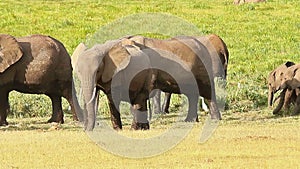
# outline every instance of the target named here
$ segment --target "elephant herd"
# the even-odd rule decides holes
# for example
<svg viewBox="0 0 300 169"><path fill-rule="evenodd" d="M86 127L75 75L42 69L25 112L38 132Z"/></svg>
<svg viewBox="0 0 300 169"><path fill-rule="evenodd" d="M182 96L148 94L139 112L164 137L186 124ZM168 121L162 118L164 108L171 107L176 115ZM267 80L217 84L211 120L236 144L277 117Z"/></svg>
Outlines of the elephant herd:
<svg viewBox="0 0 300 169"><path fill-rule="evenodd" d="M120 101L130 102L133 114L132 129L150 129L147 110L147 101L150 97L154 97L154 106L161 108L159 97L153 96L153 92L157 89L166 93L164 112L168 112L171 93L186 95L189 103L187 116L185 120L189 122L198 120L197 109L198 99L200 95L208 102L211 119L221 120L221 115L217 103L217 98L215 86L215 78L226 80L229 53L226 45L220 37L214 34L203 36L180 36L167 39L156 39L139 36L128 36L106 42L102 44L97 44L90 48L86 47L83 43L79 44L71 57L61 42L49 36L39 35L34 35L18 38L5 34L0 34L0 125L9 125L6 119L10 109L8 98L9 92L13 90L24 93L37 94L46 94L52 101L52 116L47 122L53 122L64 123L61 100L63 96L70 103L73 119L83 122L85 130L94 130L100 90L104 92L108 100L112 125L115 130L122 129L121 115L119 109ZM294 115L300 112L299 99L300 76L298 69L300 65L288 62L271 72L268 79L269 85L269 95L268 104L272 105L275 92L282 90L279 99L279 103L273 114L279 113L282 106L287 109L291 103L295 104ZM73 79L73 73L77 75L79 79L84 102L83 107L79 106Z"/></svg>

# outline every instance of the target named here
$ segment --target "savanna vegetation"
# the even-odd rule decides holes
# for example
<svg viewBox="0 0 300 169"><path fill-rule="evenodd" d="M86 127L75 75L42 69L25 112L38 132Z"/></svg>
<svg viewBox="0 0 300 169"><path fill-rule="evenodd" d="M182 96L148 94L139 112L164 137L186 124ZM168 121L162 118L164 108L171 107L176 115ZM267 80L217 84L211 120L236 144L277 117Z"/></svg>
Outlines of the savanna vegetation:
<svg viewBox="0 0 300 169"><path fill-rule="evenodd" d="M299 144L300 138L299 129L300 121L299 117L288 117L289 112L285 112L283 116L272 116L272 109L267 107L267 89L266 78L269 72L279 65L289 60L300 63L300 21L300 5L298 0L269 0L265 3L234 5L232 0L205 0L153 1L149 0L141 1L103 1L89 0L85 1L73 0L39 0L33 1L1 0L0 5L0 33L10 34L14 36L24 36L32 34L46 34L60 40L71 55L79 42L84 42L94 34L99 28L117 19L131 14L145 12L160 12L175 15L195 25L205 34L215 33L222 37L228 47L230 54L227 83L226 111L222 112L223 120L210 140L204 144L198 143L202 123L196 124L191 133L175 148L165 153L151 158L141 159L130 159L117 156L104 151L98 147L88 138L77 124L71 121L69 107L64 99L64 104L66 123L61 125L43 123L51 116L51 101L46 97L35 95L29 95L12 92L10 96L11 112L8 121L11 125L0 128L1 135L0 140L0 168L138 168L196 168L200 167L209 168L295 168L299 167L300 148ZM134 132L141 136L160 132L171 124L173 115L177 112L177 97L175 97L171 106L171 114L162 116L159 121L154 121L150 131L140 131ZM103 96L99 108L101 113L107 116L108 112L107 104ZM133 133L125 127L124 134Z"/></svg>

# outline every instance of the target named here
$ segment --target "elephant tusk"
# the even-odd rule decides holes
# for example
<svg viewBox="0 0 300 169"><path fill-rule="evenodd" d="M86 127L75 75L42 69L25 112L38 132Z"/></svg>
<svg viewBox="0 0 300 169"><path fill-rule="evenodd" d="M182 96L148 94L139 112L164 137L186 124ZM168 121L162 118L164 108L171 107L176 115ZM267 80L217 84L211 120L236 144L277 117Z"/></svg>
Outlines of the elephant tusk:
<svg viewBox="0 0 300 169"><path fill-rule="evenodd" d="M81 101L82 97L82 92L83 92L82 88L80 88L79 93L79 99L78 97L79 101Z"/></svg>
<svg viewBox="0 0 300 169"><path fill-rule="evenodd" d="M90 104L94 99L96 94L96 87L94 87L92 97L88 103L86 104Z"/></svg>

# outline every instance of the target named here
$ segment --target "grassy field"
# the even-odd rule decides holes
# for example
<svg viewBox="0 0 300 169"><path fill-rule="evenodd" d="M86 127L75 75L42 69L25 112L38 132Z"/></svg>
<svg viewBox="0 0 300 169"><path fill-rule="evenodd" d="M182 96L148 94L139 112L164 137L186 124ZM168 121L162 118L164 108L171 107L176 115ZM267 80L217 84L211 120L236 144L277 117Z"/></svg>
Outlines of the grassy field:
<svg viewBox="0 0 300 169"><path fill-rule="evenodd" d="M200 167L209 168L296 168L300 166L299 158L300 154L300 149L299 145L300 137L298 130L300 123L299 117L276 117L271 114L271 109L267 107L267 92L266 77L272 69L288 60L296 62L300 62L300 21L300 5L298 0L269 0L265 3L236 6L232 4L232 0L170 1L107 1L51 0L21 1L1 0L0 5L1 9L0 32L17 36L24 36L32 34L45 34L56 38L62 42L71 54L77 45L89 38L101 27L117 19L131 14L145 12L160 12L174 15L194 24L205 34L214 33L221 36L229 48L230 56L228 71L226 110L223 114L223 120L213 136L207 143L203 144L198 143L199 135L203 123L197 124L190 134L175 148L159 156L143 159L129 159L113 155L102 150L85 135L77 124L70 121L70 114L65 99L64 106L66 114L67 124L56 126L44 123L51 115L51 102L47 97L35 95L25 95L14 92L10 93L11 113L9 117L10 126L0 128L1 137L0 142L0 168L144 168L196 168ZM159 133L170 125L170 116L163 117L165 121L153 123L151 131L138 131L134 134L145 135ZM106 102L102 101L100 107L101 113L108 114ZM172 110L176 111L176 105L172 105ZM126 129L123 134L132 133Z"/></svg>
<svg viewBox="0 0 300 169"><path fill-rule="evenodd" d="M35 124L34 120L46 120L44 119L23 119L23 124L28 124L33 128L22 131L1 131L2 136L0 139L1 158L0 168L200 168L299 168L300 148L299 144L300 138L299 130L300 124L298 118L283 118L270 120L261 119L251 120L240 119L222 123L211 138L204 144L199 144L199 133L201 132L202 124L197 124L185 139L174 148L164 153L150 158L136 159L126 158L115 155L105 151L89 139L90 138L79 129L69 120L63 125L53 130L50 124L46 125ZM147 131L136 131L124 130L119 134L128 135L136 135L143 136L155 134L162 131L160 129L154 129Z"/></svg>

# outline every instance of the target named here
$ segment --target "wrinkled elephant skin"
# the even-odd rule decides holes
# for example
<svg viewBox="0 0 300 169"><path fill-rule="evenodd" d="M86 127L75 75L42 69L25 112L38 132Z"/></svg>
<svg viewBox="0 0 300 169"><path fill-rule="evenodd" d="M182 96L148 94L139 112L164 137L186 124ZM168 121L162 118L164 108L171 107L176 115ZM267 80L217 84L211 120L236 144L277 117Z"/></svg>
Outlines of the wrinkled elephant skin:
<svg viewBox="0 0 300 169"><path fill-rule="evenodd" d="M10 35L2 34L0 36L0 47L1 45L0 54L0 125L7 125L6 117L9 112L9 107L8 96L10 91L15 90L22 93L39 94L44 94L50 97L52 104L53 113L51 119L47 122L56 122L63 123L63 115L61 101L61 97L66 98L70 105L73 113L73 118L77 121L76 111L80 111L77 99L72 98L72 89L73 85L71 59L63 44L57 40L51 37L42 35L34 35L26 37L16 38Z"/></svg>

